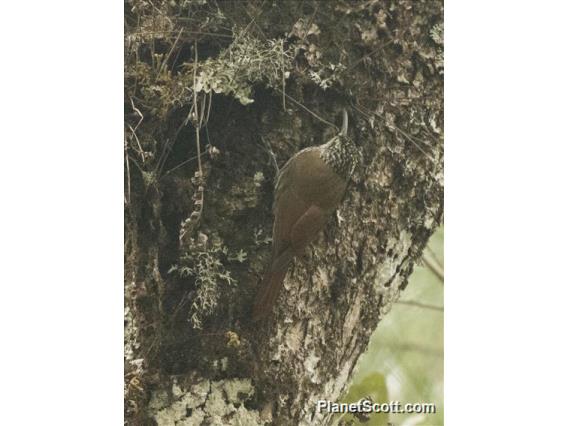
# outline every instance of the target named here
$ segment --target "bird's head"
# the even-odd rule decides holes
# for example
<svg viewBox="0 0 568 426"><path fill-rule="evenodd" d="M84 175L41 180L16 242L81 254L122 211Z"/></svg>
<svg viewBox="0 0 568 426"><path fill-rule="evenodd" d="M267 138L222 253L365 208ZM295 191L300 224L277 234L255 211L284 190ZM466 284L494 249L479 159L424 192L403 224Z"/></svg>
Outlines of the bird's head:
<svg viewBox="0 0 568 426"><path fill-rule="evenodd" d="M342 127L338 135L337 135L324 145L322 156L325 162L331 166L338 174L348 180L349 180L360 160L360 153L352 139L348 135L348 114L345 108L343 110L343 118Z"/></svg>

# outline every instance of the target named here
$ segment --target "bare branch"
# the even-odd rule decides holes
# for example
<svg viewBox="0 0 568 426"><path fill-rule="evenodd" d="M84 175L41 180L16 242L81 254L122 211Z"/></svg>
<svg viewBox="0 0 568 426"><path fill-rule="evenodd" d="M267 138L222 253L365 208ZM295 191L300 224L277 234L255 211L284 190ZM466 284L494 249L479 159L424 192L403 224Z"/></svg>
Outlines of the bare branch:
<svg viewBox="0 0 568 426"><path fill-rule="evenodd" d="M405 305L420 307L421 308L433 310L443 312L445 308L438 306L426 304L419 302L407 300L400 300L395 303Z"/></svg>

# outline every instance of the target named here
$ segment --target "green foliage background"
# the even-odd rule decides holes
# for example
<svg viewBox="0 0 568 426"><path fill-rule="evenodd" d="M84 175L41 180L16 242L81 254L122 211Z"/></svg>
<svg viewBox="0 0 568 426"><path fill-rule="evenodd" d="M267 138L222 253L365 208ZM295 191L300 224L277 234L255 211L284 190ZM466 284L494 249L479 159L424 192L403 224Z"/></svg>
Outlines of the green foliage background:
<svg viewBox="0 0 568 426"><path fill-rule="evenodd" d="M379 324L371 339L368 350L359 360L351 387L342 402L355 402L370 395L374 402L388 402L398 399L402 404L422 402L436 404L436 414L373 414L368 422L362 423L351 415L344 416L342 420L353 420L355 425L387 425L389 421L396 425L436 426L443 425L443 332L444 328L442 311L400 303L396 303L391 311ZM408 286L401 296L400 301L412 301L443 308L443 284L430 269L424 266L418 266L412 275ZM443 263L443 241L444 231L442 226L430 239L429 247L438 260Z"/></svg>

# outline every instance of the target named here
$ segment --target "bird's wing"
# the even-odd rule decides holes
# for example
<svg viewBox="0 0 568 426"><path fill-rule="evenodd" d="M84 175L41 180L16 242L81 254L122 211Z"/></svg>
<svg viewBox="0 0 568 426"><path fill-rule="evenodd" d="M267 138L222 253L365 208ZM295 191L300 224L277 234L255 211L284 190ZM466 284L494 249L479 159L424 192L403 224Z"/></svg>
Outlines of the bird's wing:
<svg viewBox="0 0 568 426"><path fill-rule="evenodd" d="M275 252L275 256L272 261L271 270L275 271L287 268L293 257L301 254L306 246L315 238L320 230L324 227L329 215L317 206L311 205L304 213L291 227L289 236L281 246L280 252Z"/></svg>
<svg viewBox="0 0 568 426"><path fill-rule="evenodd" d="M275 241L275 249L270 267L266 272L263 278L262 284L256 297L253 309L253 318L255 321L260 319L269 313L277 299L289 265L295 255L300 254L307 245L314 239L317 234L323 227L329 215L325 213L322 209L312 204L297 221L292 225L289 236L284 240L279 240ZM278 229L277 221L275 222L275 233Z"/></svg>
<svg viewBox="0 0 568 426"><path fill-rule="evenodd" d="M326 212L316 205L311 205L292 227L291 240L292 245L296 254L300 254L307 245L312 241L313 241L319 232L324 226L329 216Z"/></svg>
<svg viewBox="0 0 568 426"><path fill-rule="evenodd" d="M319 154L318 147L309 147L300 151L289 159L279 172L274 192L274 202L273 209L277 206L281 197L287 193L290 188L290 183L293 182L297 185L299 181L305 179L306 166L317 158L319 158ZM298 164L301 164L300 169L304 169L302 174L298 168Z"/></svg>
<svg viewBox="0 0 568 426"><path fill-rule="evenodd" d="M294 226L301 218L309 208L309 205L299 197L291 187L282 187L275 201L274 212L275 215L273 229L273 261L278 257L286 250L292 246L292 230Z"/></svg>

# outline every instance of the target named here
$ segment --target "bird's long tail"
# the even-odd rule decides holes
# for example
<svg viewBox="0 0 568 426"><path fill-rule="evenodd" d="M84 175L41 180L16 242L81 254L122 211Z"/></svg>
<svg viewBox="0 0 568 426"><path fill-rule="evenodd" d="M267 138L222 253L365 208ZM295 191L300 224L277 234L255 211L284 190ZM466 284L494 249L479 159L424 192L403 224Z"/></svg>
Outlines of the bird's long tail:
<svg viewBox="0 0 568 426"><path fill-rule="evenodd" d="M291 248L286 250L272 262L269 270L265 273L254 303L252 315L253 321L256 321L265 317L271 312L280 292L289 265L292 260L293 256Z"/></svg>
<svg viewBox="0 0 568 426"><path fill-rule="evenodd" d="M253 321L259 320L267 316L271 311L278 297L285 276L287 271L268 271L265 275L262 281L261 287L256 297L252 315Z"/></svg>

